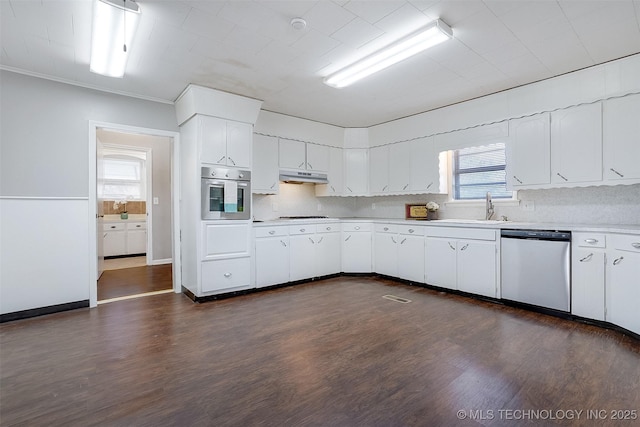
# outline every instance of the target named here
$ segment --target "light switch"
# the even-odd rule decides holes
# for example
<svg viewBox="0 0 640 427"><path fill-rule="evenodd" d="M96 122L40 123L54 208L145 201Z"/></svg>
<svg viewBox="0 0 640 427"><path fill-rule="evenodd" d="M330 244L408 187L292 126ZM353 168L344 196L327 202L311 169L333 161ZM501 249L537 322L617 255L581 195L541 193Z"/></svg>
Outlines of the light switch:
<svg viewBox="0 0 640 427"><path fill-rule="evenodd" d="M157 197L153 197L153 203L154 205L158 205L159 203L159 198Z"/></svg>

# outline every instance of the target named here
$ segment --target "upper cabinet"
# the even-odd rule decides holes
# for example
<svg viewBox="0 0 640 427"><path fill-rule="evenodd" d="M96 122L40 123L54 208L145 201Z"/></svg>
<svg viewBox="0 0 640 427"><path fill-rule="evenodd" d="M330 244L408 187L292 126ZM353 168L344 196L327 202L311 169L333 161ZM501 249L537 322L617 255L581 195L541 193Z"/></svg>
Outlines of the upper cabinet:
<svg viewBox="0 0 640 427"><path fill-rule="evenodd" d="M201 163L207 163L235 167L250 168L252 163L252 125L245 123L235 122L209 116L199 115L199 128L201 145L200 156Z"/></svg>
<svg viewBox="0 0 640 427"><path fill-rule="evenodd" d="M640 94L607 100L603 103L604 179L613 183L625 183L629 180L635 180L640 179Z"/></svg>
<svg viewBox="0 0 640 427"><path fill-rule="evenodd" d="M592 182L596 183L602 180L602 112L601 103L594 103L557 111L551 113L551 182L560 184L569 183L583 183Z"/></svg>
<svg viewBox="0 0 640 427"><path fill-rule="evenodd" d="M389 145L384 145L382 146L369 148L369 190L372 195L378 195L387 194L389 190Z"/></svg>
<svg viewBox="0 0 640 427"><path fill-rule="evenodd" d="M329 147L327 146L304 142L284 139L280 139L279 146L279 163L281 168L327 172L329 167Z"/></svg>
<svg viewBox="0 0 640 427"><path fill-rule="evenodd" d="M253 158L252 185L252 192L260 194L277 194L279 190L279 172L278 153L279 149L277 137L266 136L262 135L254 135L253 148Z"/></svg>
<svg viewBox="0 0 640 427"><path fill-rule="evenodd" d="M509 121L509 139L506 145L506 154L507 158L506 169L507 186L511 189L533 185L550 184L550 113L545 113Z"/></svg>
<svg viewBox="0 0 640 427"><path fill-rule="evenodd" d="M369 158L369 150L362 148L348 148L343 150L344 170L344 176L343 190L345 196L365 196L369 195L368 182Z"/></svg>
<svg viewBox="0 0 640 427"><path fill-rule="evenodd" d="M343 194L344 172L344 166L343 149L334 147L329 147L329 162L327 176L329 183L315 186L315 190L316 196L339 196Z"/></svg>

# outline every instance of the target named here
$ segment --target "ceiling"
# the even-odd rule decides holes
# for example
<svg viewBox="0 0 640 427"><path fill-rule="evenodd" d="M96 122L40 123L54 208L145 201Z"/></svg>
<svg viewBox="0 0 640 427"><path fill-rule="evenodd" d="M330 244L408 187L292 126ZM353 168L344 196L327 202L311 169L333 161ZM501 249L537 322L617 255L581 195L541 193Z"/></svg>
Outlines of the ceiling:
<svg viewBox="0 0 640 427"><path fill-rule="evenodd" d="M262 100L263 109L345 127L365 127L503 90L640 52L640 0L441 0L349 0L268 0L194 1L140 0L141 21L132 47L125 77L119 80L89 73L92 3L88 0L0 0L1 47L0 68L46 76L82 85L159 100L174 101L190 82ZM455 38L344 89L331 88L321 83L324 76L439 17L453 28ZM300 32L288 24L293 17L305 18L308 26Z"/></svg>

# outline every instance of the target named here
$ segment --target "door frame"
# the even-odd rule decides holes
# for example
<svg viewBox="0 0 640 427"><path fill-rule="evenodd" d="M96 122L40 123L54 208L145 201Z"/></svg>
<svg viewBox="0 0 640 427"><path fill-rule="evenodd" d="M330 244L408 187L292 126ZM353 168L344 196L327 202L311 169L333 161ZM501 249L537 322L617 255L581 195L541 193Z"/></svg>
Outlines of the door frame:
<svg viewBox="0 0 640 427"><path fill-rule="evenodd" d="M180 136L179 132L125 125L121 124L89 120L88 157L89 173L88 191L89 239L88 255L89 269L89 297L90 307L97 307L97 255L96 224L97 210L96 206L97 200L97 172L96 168L97 148L97 129L101 128L118 132L167 137L172 138L171 161L171 195L172 217L172 273L173 291L179 294L182 290L181 270L180 221Z"/></svg>

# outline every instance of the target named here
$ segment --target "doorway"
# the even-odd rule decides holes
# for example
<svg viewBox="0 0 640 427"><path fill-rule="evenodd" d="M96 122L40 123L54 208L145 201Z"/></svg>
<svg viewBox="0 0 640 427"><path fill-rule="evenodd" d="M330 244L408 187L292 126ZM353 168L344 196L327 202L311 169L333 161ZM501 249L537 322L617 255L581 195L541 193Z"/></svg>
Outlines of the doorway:
<svg viewBox="0 0 640 427"><path fill-rule="evenodd" d="M90 282L90 303L92 307L111 301L168 292L180 292L179 241L178 154L179 134L175 132L141 128L106 123L90 122L90 223L95 232L89 234L95 238L90 244L90 261L95 280ZM106 158L111 164L112 173L104 175ZM109 239L105 249L105 237Z"/></svg>

